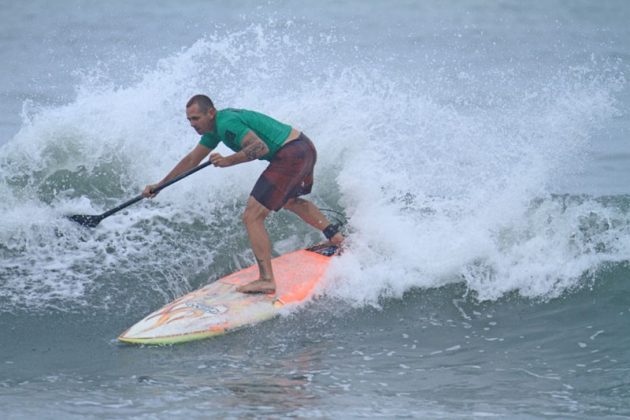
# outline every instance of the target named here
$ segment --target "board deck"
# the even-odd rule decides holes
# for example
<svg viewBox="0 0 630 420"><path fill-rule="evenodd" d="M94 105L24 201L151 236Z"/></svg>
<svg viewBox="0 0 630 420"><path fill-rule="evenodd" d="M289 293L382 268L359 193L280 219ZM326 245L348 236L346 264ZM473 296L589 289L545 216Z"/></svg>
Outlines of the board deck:
<svg viewBox="0 0 630 420"><path fill-rule="evenodd" d="M171 344L197 340L223 334L227 332L267 320L277 315L283 306L303 302L311 296L315 288L323 278L333 256L338 252L336 246L324 245L291 252L271 260L276 282L276 294L249 294L239 293L235 289L258 278L258 269L255 265L229 275L181 297L152 313L132 326L117 338L122 342L138 344Z"/></svg>

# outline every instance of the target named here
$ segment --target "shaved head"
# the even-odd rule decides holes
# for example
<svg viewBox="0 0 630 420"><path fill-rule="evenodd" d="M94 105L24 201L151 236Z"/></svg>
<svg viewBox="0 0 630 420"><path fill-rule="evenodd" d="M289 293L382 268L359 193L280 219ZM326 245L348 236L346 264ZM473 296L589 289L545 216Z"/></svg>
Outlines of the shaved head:
<svg viewBox="0 0 630 420"><path fill-rule="evenodd" d="M214 105L211 99L205 95L199 94L190 98L186 105L186 109L190 107L194 104L197 104L199 111L205 114L209 110L214 108Z"/></svg>

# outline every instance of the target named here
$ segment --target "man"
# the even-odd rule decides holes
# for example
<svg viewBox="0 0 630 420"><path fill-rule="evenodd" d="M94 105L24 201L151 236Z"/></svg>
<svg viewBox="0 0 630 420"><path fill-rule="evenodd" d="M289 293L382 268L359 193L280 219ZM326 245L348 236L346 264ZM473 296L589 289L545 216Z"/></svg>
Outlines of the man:
<svg viewBox="0 0 630 420"><path fill-rule="evenodd" d="M232 109L216 110L210 98L204 95L195 95L186 104L186 115L192 127L202 136L200 142L160 182L146 186L142 194L147 197L154 197L153 189L184 172L195 167L210 153L209 159L215 167L227 167L257 159L269 160L270 164L262 173L251 192L243 215L243 219L259 270L259 279L236 289L244 293L275 293L275 282L271 262L271 244L263 222L270 212L285 208L295 213L307 223L323 232L331 243L338 245L345 239L338 231L338 226L330 223L313 203L300 197L310 192L313 184L313 171L316 160L316 150L311 141L299 131L268 116L253 111ZM221 141L236 153L226 156L212 151Z"/></svg>

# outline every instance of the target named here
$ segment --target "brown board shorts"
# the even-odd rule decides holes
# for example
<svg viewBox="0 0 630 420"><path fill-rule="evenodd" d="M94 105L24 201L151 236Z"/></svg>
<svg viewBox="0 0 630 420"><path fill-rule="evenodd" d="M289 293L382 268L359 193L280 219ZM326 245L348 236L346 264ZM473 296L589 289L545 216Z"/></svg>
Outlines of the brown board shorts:
<svg viewBox="0 0 630 420"><path fill-rule="evenodd" d="M290 199L311 193L313 182L314 167L317 157L317 152L311 140L303 133L298 138L283 146L272 159L257 181L250 195L266 208L275 211L280 210L286 203Z"/></svg>

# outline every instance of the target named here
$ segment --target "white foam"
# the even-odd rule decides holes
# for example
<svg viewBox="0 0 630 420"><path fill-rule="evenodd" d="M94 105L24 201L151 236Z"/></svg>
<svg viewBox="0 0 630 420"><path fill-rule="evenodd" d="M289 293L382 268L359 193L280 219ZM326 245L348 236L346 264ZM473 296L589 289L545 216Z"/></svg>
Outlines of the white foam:
<svg viewBox="0 0 630 420"><path fill-rule="evenodd" d="M209 93L219 107L254 108L301 128L315 141L319 152L314 199L321 205L345 208L350 221L347 251L335 261L326 292L356 305L375 304L384 296L400 297L411 288L437 287L462 280L480 299L497 299L513 290L530 297L553 297L578 285L583 274L594 271L603 262L624 259L628 251L627 218L622 211L588 198L568 200L551 196L558 178L574 172L576 163L587 158L585 151L592 131L616 114L614 95L619 83L595 62L590 73L554 68L555 78L542 71L522 85L519 76L504 75L507 86L490 86L472 69L466 70L470 101L462 101L452 90L450 76L460 84L463 74L455 68L451 76L416 63L406 74L390 73L364 56L350 63L331 61L328 52L335 38L302 39L299 33L288 35L272 27L253 26L241 31L210 36L159 62L153 69L139 74L134 83L122 87L97 71L86 74L72 103L50 108L25 104L23 129L0 150L0 190L3 196L0 238L12 260L28 266L18 278L12 274L11 261L3 260L3 295L16 305L45 305L56 299L79 304L90 298L102 276L142 278L151 287L175 289L169 267L184 267L182 276L197 275L211 264L219 247L248 251L239 216L245 199L264 163L254 163L226 169L209 168L162 192L156 200L135 205L123 214L104 220L95 232L85 233L60 216L70 213L97 214L139 193L145 184L159 180L199 139L185 120L184 103L194 93ZM71 174L71 187L58 180L65 171ZM165 273L161 280L141 274L157 270ZM288 234L280 249L300 241Z"/></svg>

